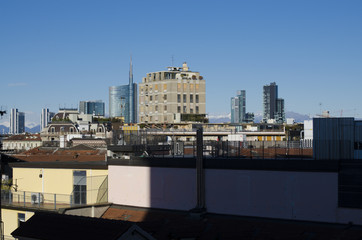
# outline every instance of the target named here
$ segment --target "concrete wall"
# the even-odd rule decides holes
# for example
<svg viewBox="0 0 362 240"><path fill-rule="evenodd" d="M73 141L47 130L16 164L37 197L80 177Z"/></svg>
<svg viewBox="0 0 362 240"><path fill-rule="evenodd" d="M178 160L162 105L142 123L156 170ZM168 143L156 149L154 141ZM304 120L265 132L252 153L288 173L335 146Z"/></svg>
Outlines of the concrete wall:
<svg viewBox="0 0 362 240"><path fill-rule="evenodd" d="M206 204L209 212L239 215L276 218L305 220L333 222L336 217L337 199L337 184L338 182L337 173L305 172L269 171L239 170L228 170L206 169Z"/></svg>
<svg viewBox="0 0 362 240"><path fill-rule="evenodd" d="M299 220L344 223L351 221L357 224L362 224L362 210L338 208L338 172L304 171L249 170L215 169L205 169L206 201L207 211L212 213ZM115 204L145 207L184 210L190 210L196 206L196 172L194 168L153 167L145 166L125 166L109 165L109 201Z"/></svg>
<svg viewBox="0 0 362 240"><path fill-rule="evenodd" d="M196 169L174 168L167 168L127 166L109 166L109 201L116 204L167 209L188 210L196 206Z"/></svg>

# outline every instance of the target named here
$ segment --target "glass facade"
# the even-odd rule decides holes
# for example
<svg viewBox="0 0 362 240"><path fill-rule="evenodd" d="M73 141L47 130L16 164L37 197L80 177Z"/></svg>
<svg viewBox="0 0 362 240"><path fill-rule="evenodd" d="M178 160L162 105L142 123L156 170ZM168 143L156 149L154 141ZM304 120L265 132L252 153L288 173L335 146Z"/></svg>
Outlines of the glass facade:
<svg viewBox="0 0 362 240"><path fill-rule="evenodd" d="M113 86L109 88L109 113L110 117L123 117L126 124L127 123L135 123L137 118L137 84L133 83L133 89L128 85L117 86ZM134 101L130 101L130 99L133 100Z"/></svg>
<svg viewBox="0 0 362 240"><path fill-rule="evenodd" d="M104 116L105 114L105 103L100 100L96 101L81 101L79 105L79 109L80 113L88 114L92 114L96 116Z"/></svg>
<svg viewBox="0 0 362 240"><path fill-rule="evenodd" d="M237 96L232 98L231 99L231 123L241 123L245 121L246 107L246 91L244 90L238 90L237 92Z"/></svg>

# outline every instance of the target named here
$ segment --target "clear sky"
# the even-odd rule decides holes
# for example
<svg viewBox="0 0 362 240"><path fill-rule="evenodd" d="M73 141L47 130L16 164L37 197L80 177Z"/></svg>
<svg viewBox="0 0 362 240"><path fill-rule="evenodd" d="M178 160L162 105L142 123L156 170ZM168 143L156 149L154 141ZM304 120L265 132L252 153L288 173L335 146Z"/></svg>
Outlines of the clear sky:
<svg viewBox="0 0 362 240"><path fill-rule="evenodd" d="M234 96L237 90L246 90L248 112L262 113L262 86L275 81L279 87L279 97L284 98L286 110L311 115L318 114L322 110L328 110L335 116L347 116L362 117L362 0L284 0L187 1L167 1L57 0L0 0L0 106L9 110L15 107L27 113L26 121L39 123L41 108L47 107L52 111L57 111L59 106L77 107L81 100L104 100L108 111L108 86L128 84L129 57L132 53L134 66L134 81L139 83L146 73L163 70L172 63L172 55L174 64L180 67L185 60L192 71L200 71L206 81L206 108L209 115L226 114L230 112L230 98ZM8 121L5 117L0 123Z"/></svg>

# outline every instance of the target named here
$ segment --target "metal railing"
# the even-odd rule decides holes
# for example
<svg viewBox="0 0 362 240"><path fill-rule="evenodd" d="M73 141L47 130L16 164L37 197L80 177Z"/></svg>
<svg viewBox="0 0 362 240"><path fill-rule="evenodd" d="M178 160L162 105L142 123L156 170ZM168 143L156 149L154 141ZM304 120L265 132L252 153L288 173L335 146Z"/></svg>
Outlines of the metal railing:
<svg viewBox="0 0 362 240"><path fill-rule="evenodd" d="M33 192L21 191L7 190L1 190L1 201L2 205L7 205L21 207L34 208L52 210L57 210L61 208L69 207L73 204L71 203L72 195L60 194L47 193Z"/></svg>

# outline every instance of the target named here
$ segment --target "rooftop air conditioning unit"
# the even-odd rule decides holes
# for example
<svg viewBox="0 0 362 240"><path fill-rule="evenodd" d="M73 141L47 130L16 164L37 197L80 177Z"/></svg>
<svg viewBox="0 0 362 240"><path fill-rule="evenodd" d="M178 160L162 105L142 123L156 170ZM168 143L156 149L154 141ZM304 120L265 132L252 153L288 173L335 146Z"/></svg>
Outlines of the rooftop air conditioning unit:
<svg viewBox="0 0 362 240"><path fill-rule="evenodd" d="M36 204L43 203L43 194L41 193L31 193L31 202L32 204Z"/></svg>

